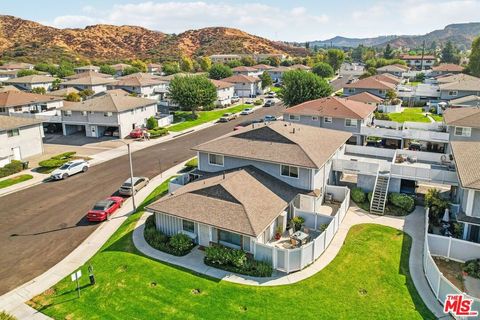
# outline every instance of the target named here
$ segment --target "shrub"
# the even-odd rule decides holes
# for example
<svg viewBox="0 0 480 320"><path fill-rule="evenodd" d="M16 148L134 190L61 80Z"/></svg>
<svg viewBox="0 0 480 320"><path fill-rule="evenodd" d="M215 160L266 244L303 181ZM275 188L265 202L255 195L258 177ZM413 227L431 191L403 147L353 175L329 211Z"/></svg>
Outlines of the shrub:
<svg viewBox="0 0 480 320"><path fill-rule="evenodd" d="M360 188L356 187L351 190L351 197L354 202L358 203L362 203L366 201L366 195L364 191Z"/></svg>
<svg viewBox="0 0 480 320"><path fill-rule="evenodd" d="M156 228L154 215L150 215L145 222L144 237L147 243L152 247L158 250L177 256L183 256L189 253L194 246L194 244L191 239L187 236L183 234L178 234L170 237L157 230Z"/></svg>
<svg viewBox="0 0 480 320"><path fill-rule="evenodd" d="M184 234L179 233L171 237L169 241L169 244L172 249L177 252L181 255L187 254L192 249L194 245L191 239L191 238Z"/></svg>
<svg viewBox="0 0 480 320"><path fill-rule="evenodd" d="M71 160L71 158L77 153L75 152L66 152L61 154L54 156L49 159L39 162L39 165L42 167L51 169L59 167L65 163Z"/></svg>
<svg viewBox="0 0 480 320"><path fill-rule="evenodd" d="M188 161L185 165L186 167L190 169L197 168L198 166L198 158L196 157Z"/></svg>
<svg viewBox="0 0 480 320"><path fill-rule="evenodd" d="M67 152L60 154L52 157L51 159L62 160L71 158L77 153L75 152Z"/></svg>
<svg viewBox="0 0 480 320"><path fill-rule="evenodd" d="M260 99L254 101L254 105L259 106L257 105L262 105L263 103L264 102Z"/></svg>
<svg viewBox="0 0 480 320"><path fill-rule="evenodd" d="M168 129L160 127L156 127L158 128L155 128L147 131L150 133L152 139L153 138L157 138L165 135L168 134Z"/></svg>
<svg viewBox="0 0 480 320"><path fill-rule="evenodd" d="M428 190L425 196L425 204L429 209L429 218L434 225L438 225L442 216L444 213L446 208L448 208L448 201L444 199L440 196L440 190L433 188Z"/></svg>
<svg viewBox="0 0 480 320"><path fill-rule="evenodd" d="M10 314L4 311L0 311L0 320L17 320L17 318Z"/></svg>
<svg viewBox="0 0 480 320"><path fill-rule="evenodd" d="M302 217L300 216L296 216L291 219L291 223L292 223L294 228L296 231L300 230L300 229L302 225L305 221L306 220Z"/></svg>
<svg viewBox="0 0 480 320"><path fill-rule="evenodd" d="M412 212L413 211L415 207L415 203L413 198L405 194L397 193L391 193L389 196L389 200L391 204L404 210L408 212Z"/></svg>
<svg viewBox="0 0 480 320"><path fill-rule="evenodd" d="M12 160L10 163L1 168L0 169L0 178L2 178L19 172L23 170L23 163L20 161L16 160Z"/></svg>
<svg viewBox="0 0 480 320"><path fill-rule="evenodd" d="M370 205L373 196L373 192L368 192L367 197L368 202Z"/></svg>
<svg viewBox="0 0 480 320"><path fill-rule="evenodd" d="M158 120L154 117L152 116L147 119L146 124L147 128L151 130L151 129L158 128Z"/></svg>
<svg viewBox="0 0 480 320"><path fill-rule="evenodd" d="M376 112L374 113L375 119L380 120L391 121L391 119L389 115L385 113L381 112Z"/></svg>
<svg viewBox="0 0 480 320"><path fill-rule="evenodd" d="M463 267L463 271L467 273L470 276L475 278L480 279L480 259L476 259L467 261Z"/></svg>

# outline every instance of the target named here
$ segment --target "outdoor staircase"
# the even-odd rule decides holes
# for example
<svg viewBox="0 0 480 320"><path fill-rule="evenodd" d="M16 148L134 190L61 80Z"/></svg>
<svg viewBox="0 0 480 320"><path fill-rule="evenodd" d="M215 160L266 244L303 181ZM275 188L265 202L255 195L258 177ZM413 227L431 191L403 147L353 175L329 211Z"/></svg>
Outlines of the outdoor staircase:
<svg viewBox="0 0 480 320"><path fill-rule="evenodd" d="M383 215L384 213L385 205L387 200L388 190L390 179L390 171L378 171L377 173L376 180L371 201L370 206L370 212L372 213L379 214Z"/></svg>

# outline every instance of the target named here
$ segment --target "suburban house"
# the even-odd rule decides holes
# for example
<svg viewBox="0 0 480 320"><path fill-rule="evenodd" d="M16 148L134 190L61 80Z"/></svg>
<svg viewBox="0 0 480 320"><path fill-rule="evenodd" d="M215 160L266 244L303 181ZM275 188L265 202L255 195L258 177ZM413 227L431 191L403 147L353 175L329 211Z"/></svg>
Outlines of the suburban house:
<svg viewBox="0 0 480 320"><path fill-rule="evenodd" d="M475 95L480 96L480 78L475 78L473 79L456 81L447 83L442 83L439 85L440 95L440 100L450 100L468 96Z"/></svg>
<svg viewBox="0 0 480 320"><path fill-rule="evenodd" d="M239 66L232 69L234 75L256 76L260 75L259 74L259 70L253 67L243 66Z"/></svg>
<svg viewBox="0 0 480 320"><path fill-rule="evenodd" d="M234 85L234 93L239 97L255 97L258 95L263 93L261 85L261 80L257 77L242 75L235 75L222 79L223 82L227 82Z"/></svg>
<svg viewBox="0 0 480 320"><path fill-rule="evenodd" d="M85 77L81 77L76 79L70 80L60 83L60 88L67 88L71 87L81 91L87 89L92 90L95 94L107 90L107 86L115 81L115 80L108 78L93 76L87 76Z"/></svg>
<svg viewBox="0 0 480 320"><path fill-rule="evenodd" d="M276 83L281 82L284 73L291 70L289 67L282 66L278 66L268 70L267 71L272 79L273 82Z"/></svg>
<svg viewBox="0 0 480 320"><path fill-rule="evenodd" d="M393 64L391 65L387 65L376 69L377 73L378 74L382 74L387 73L395 76L400 78L403 77L403 73L407 72L409 69L407 66L399 64Z"/></svg>
<svg viewBox="0 0 480 320"><path fill-rule="evenodd" d="M362 126L371 124L373 116L376 106L346 98L334 97L335 96L308 101L286 109L284 113L284 120L293 123L299 123L305 125L325 128L349 132L353 134L346 143L350 144L363 145L364 141L361 131Z"/></svg>
<svg viewBox="0 0 480 320"><path fill-rule="evenodd" d="M81 92L73 87L68 87L62 89L56 90L49 92L49 95L59 97L65 97L72 93L77 93Z"/></svg>
<svg viewBox="0 0 480 320"><path fill-rule="evenodd" d="M3 82L10 79L18 77L17 76L18 70L1 70L0 73L0 82Z"/></svg>
<svg viewBox="0 0 480 320"><path fill-rule="evenodd" d="M0 92L14 91L18 91L16 92L22 91L16 87L12 85L8 85L6 86L0 86Z"/></svg>
<svg viewBox="0 0 480 320"><path fill-rule="evenodd" d="M232 104L232 97L234 96L235 90L234 84L227 82L219 80L210 79L210 80L215 86L217 90L217 100L216 102L217 106L223 107L224 106L228 106Z"/></svg>
<svg viewBox="0 0 480 320"><path fill-rule="evenodd" d="M384 101L385 100L368 92L362 92L357 94L356 94L349 96L348 95L348 100L351 100L366 103L372 105L377 106L383 103Z"/></svg>
<svg viewBox="0 0 480 320"><path fill-rule="evenodd" d="M320 221L331 221L332 217L337 215L337 211L328 216L319 214L324 207L324 196L332 188L338 188L344 198L338 201L345 201L346 189L328 185L332 175L332 160L341 150L350 133L295 124L276 122L236 131L195 147L199 164L197 170L184 176L190 178L181 185L171 184L169 195L147 206L146 210L155 214L157 229L168 235L183 233L189 236L199 245L207 247L213 244L218 244L250 252L259 260L271 261L275 268L288 272L302 269L307 264L295 263L286 257L277 263L277 259L264 257L261 253L263 248L269 252L277 250L274 235L277 229L286 233L288 221L296 215L303 216L311 231L310 249L316 237ZM285 247L277 247L284 254ZM312 255L309 259L311 263L316 257Z"/></svg>
<svg viewBox="0 0 480 320"><path fill-rule="evenodd" d="M470 140L480 141L480 109L476 108L458 108L454 109L450 108L444 112L444 122L447 126L447 133L448 131L450 136L449 141L455 141L459 140L462 141L472 141Z"/></svg>
<svg viewBox="0 0 480 320"><path fill-rule="evenodd" d="M269 65L263 64L258 64L251 67L256 69L257 69L257 70L259 74L263 74L263 72L270 70L274 68L276 67L274 67Z"/></svg>
<svg viewBox="0 0 480 320"><path fill-rule="evenodd" d="M213 64L214 63L226 63L231 61L240 60L242 57L240 55L236 54L217 54L215 55L211 55L210 58Z"/></svg>
<svg viewBox="0 0 480 320"><path fill-rule="evenodd" d="M448 102L449 107L454 108L473 107L480 108L480 96L475 95L471 95L469 96L465 96L457 99L453 99Z"/></svg>
<svg viewBox="0 0 480 320"><path fill-rule="evenodd" d="M27 76L19 77L14 78L4 81L5 84L13 85L23 90L30 91L37 88L43 88L47 91L51 90L52 85L56 78L50 76L40 75L31 75Z"/></svg>
<svg viewBox="0 0 480 320"><path fill-rule="evenodd" d="M343 88L343 93L345 96L349 96L360 93L365 92L372 94L381 98L385 98L387 91L392 90L396 90L397 85L401 82L400 79L388 74L382 74L378 75L372 76L345 84Z"/></svg>
<svg viewBox="0 0 480 320"><path fill-rule="evenodd" d="M65 77L64 79L69 80L73 80L86 77L96 77L113 79L113 76L109 74L106 74L89 70L84 72L74 74L70 76Z"/></svg>
<svg viewBox="0 0 480 320"><path fill-rule="evenodd" d="M435 76L450 74L457 74L462 73L464 69L463 67L456 64L448 63L442 63L437 66L433 66L430 75Z"/></svg>
<svg viewBox="0 0 480 320"><path fill-rule="evenodd" d="M12 116L22 114L38 114L59 109L63 106L63 97L57 97L57 96L29 93L21 91L6 91L4 92L0 92L0 115Z"/></svg>
<svg viewBox="0 0 480 320"><path fill-rule="evenodd" d="M123 63L118 63L110 66L115 70L115 76L122 76L125 69L130 68L131 68L131 65Z"/></svg>
<svg viewBox="0 0 480 320"><path fill-rule="evenodd" d="M11 63L6 63L2 65L0 65L0 70L11 71L16 70L14 71L25 70L32 70L34 69L34 65L29 63L25 63L9 62Z"/></svg>
<svg viewBox="0 0 480 320"><path fill-rule="evenodd" d="M127 76L121 78L116 81L109 84L108 87L110 89L122 89L139 97L143 97L147 98L151 97L157 99L158 91L163 89L167 86L165 81L153 76L145 77L147 76Z"/></svg>
<svg viewBox="0 0 480 320"><path fill-rule="evenodd" d="M422 69L429 68L433 67L436 61L436 57L432 55L410 55L406 54L400 56L400 59L406 62L407 65L412 68Z"/></svg>
<svg viewBox="0 0 480 320"><path fill-rule="evenodd" d="M103 96L93 98L66 106L62 108L62 120L63 134L68 135L80 133L89 137L102 137L107 129L118 132L118 136L122 138L128 136L132 129L145 126L148 118L156 115L157 105L156 100L113 94L107 94Z"/></svg>
<svg viewBox="0 0 480 320"><path fill-rule="evenodd" d="M476 81L480 80L480 78L479 78L469 75L461 73L456 74L450 75L451 74L440 75L436 77L436 83L441 84L456 82L463 81Z"/></svg>
<svg viewBox="0 0 480 320"><path fill-rule="evenodd" d="M92 65L86 65L88 66L83 66L75 68L74 69L75 73L81 73L90 71L95 72L100 72L100 67Z"/></svg>
<svg viewBox="0 0 480 320"><path fill-rule="evenodd" d="M309 71L311 70L311 68L305 65L301 64L295 64L291 66L290 65L290 69L294 70L298 70Z"/></svg>
<svg viewBox="0 0 480 320"><path fill-rule="evenodd" d="M147 64L147 72L151 74L162 74L162 65L160 64L154 63L151 63Z"/></svg>
<svg viewBox="0 0 480 320"><path fill-rule="evenodd" d="M35 156L43 153L43 144L42 140L43 134L43 130L41 120L20 117L6 116L0 115L0 167L2 167L14 160L23 160L29 157Z"/></svg>
<svg viewBox="0 0 480 320"><path fill-rule="evenodd" d="M287 57L287 56L283 54L269 53L254 53L256 54L248 55L246 56L251 56L254 60L258 62L270 58L277 58L281 61L284 61Z"/></svg>

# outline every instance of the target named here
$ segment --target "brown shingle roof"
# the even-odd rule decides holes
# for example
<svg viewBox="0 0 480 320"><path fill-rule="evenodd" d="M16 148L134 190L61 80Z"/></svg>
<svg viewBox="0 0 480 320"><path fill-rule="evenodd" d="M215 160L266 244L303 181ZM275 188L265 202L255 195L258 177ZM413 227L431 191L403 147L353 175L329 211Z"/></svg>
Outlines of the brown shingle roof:
<svg viewBox="0 0 480 320"><path fill-rule="evenodd" d="M210 79L210 81L214 84L217 89L222 89L226 88L233 87L233 84L229 82L221 81L220 80Z"/></svg>
<svg viewBox="0 0 480 320"><path fill-rule="evenodd" d="M362 92L357 94L349 96L348 97L347 99L350 100L366 103L373 103L378 104L383 102L383 99L368 92Z"/></svg>
<svg viewBox="0 0 480 320"><path fill-rule="evenodd" d="M209 153L214 153L229 156L269 162L279 163L309 168L321 168L324 164L335 152L339 148L351 137L351 134L346 132L295 124L289 124L278 121L267 125L261 124L253 128L246 128L239 131L232 132L226 135L194 147L193 150Z"/></svg>
<svg viewBox="0 0 480 320"><path fill-rule="evenodd" d="M457 82L443 83L439 85L439 86L441 90L447 90L468 91L476 91L480 92L480 79L471 79L473 80L455 81Z"/></svg>
<svg viewBox="0 0 480 320"><path fill-rule="evenodd" d="M467 127L480 128L480 109L476 108L448 108L444 113L444 121L447 125L452 126L463 126Z"/></svg>
<svg viewBox="0 0 480 320"><path fill-rule="evenodd" d="M52 83L55 79L54 77L41 75L31 75L27 76L15 78L14 78L4 81L4 83L17 84L30 83L28 84L43 83Z"/></svg>
<svg viewBox="0 0 480 320"><path fill-rule="evenodd" d="M0 92L13 91L18 91L16 92L22 91L16 87L12 85L7 85L5 86L1 86L0 88Z"/></svg>
<svg viewBox="0 0 480 320"><path fill-rule="evenodd" d="M122 71L126 69L126 68L130 68L131 66L131 65L123 63L119 63L117 64L111 65L112 68L116 71Z"/></svg>
<svg viewBox="0 0 480 320"><path fill-rule="evenodd" d="M78 91L77 89L70 87L62 89L61 89L49 92L49 94L53 96L62 97L66 96L71 93L79 93L79 89Z"/></svg>
<svg viewBox="0 0 480 320"><path fill-rule="evenodd" d="M402 82L401 79L391 74L386 73L384 74L374 75L373 77L378 80L381 81L390 83L394 84L398 84Z"/></svg>
<svg viewBox="0 0 480 320"><path fill-rule="evenodd" d="M307 115L327 117L357 119L364 119L376 110L376 106L353 100L337 97L325 97L327 98L322 98L305 102L287 109L286 108L285 114L302 115Z"/></svg>
<svg viewBox="0 0 480 320"><path fill-rule="evenodd" d="M65 106L61 109L67 111L86 111L109 112L121 112L145 106L149 106L153 104L157 104L155 100L114 94L107 94L103 96L97 97L73 104L69 106Z"/></svg>
<svg viewBox="0 0 480 320"><path fill-rule="evenodd" d="M147 206L147 210L164 213L185 219L213 226L221 229L255 237L260 235L288 205L300 191L258 169L249 166L230 171L209 177L190 183L171 194Z"/></svg>
<svg viewBox="0 0 480 320"><path fill-rule="evenodd" d="M456 74L454 75L450 75L437 77L438 84L439 83L448 83L460 81L480 80L480 78L479 78L465 74Z"/></svg>
<svg viewBox="0 0 480 320"><path fill-rule="evenodd" d="M252 83L259 82L260 80L258 77L248 76L241 74L237 75L234 75L223 79L221 80L225 82L236 83Z"/></svg>
<svg viewBox="0 0 480 320"><path fill-rule="evenodd" d="M399 72L403 72L408 70L408 67L403 65L397 64L391 64L393 65L388 65L381 67L380 67L375 70L380 71L384 71Z"/></svg>
<svg viewBox="0 0 480 320"><path fill-rule="evenodd" d="M83 70L87 71L88 70L93 71L98 70L96 71L100 70L100 67L92 65L87 65L85 66L77 67L73 70L77 70L81 71Z"/></svg>
<svg viewBox="0 0 480 320"><path fill-rule="evenodd" d="M124 78L112 83L111 82L111 86L118 87L135 87L152 86L160 84L165 83L165 81L155 78L137 77L130 77L128 78Z"/></svg>
<svg viewBox="0 0 480 320"><path fill-rule="evenodd" d="M371 76L373 77L368 77L345 85L344 88L351 88L372 89L387 90L391 89L395 89L395 84L389 82L383 81L382 81L377 77L379 76Z"/></svg>
<svg viewBox="0 0 480 320"><path fill-rule="evenodd" d="M82 77L79 78L67 81L61 83L61 85L73 85L71 86L78 85L104 85L109 84L116 81L114 79L99 77L98 77L94 75L90 76Z"/></svg>
<svg viewBox="0 0 480 320"><path fill-rule="evenodd" d="M479 168L480 156L480 141L452 141L451 143L453 154L455 160L457 173L459 177L460 183L463 188L480 189L480 172Z"/></svg>
<svg viewBox="0 0 480 320"><path fill-rule="evenodd" d="M437 66L432 67L432 71L452 72L462 72L464 68L456 64L448 63L444 63Z"/></svg>
<svg viewBox="0 0 480 320"><path fill-rule="evenodd" d="M254 68L258 70L260 69L263 70L269 70L274 68L274 67L269 65L263 64L258 64L251 67Z"/></svg>
<svg viewBox="0 0 480 320"><path fill-rule="evenodd" d="M233 68L232 71L235 72L257 72L257 69L253 67L245 66L240 66Z"/></svg>
<svg viewBox="0 0 480 320"><path fill-rule="evenodd" d="M11 116L4 116L0 115L0 131L4 131L34 125L39 124L42 122L41 121L37 119L19 117Z"/></svg>
<svg viewBox="0 0 480 320"><path fill-rule="evenodd" d="M65 77L65 79L70 80L82 78L87 77L92 77L109 78L113 78L113 76L109 74L99 73L101 72L89 71L85 71L87 72L83 72L69 76Z"/></svg>
<svg viewBox="0 0 480 320"><path fill-rule="evenodd" d="M460 106L464 105L471 106L476 106L480 107L480 96L472 95L467 95L469 96L460 97L462 98L453 99L449 101L449 105L456 106Z"/></svg>
<svg viewBox="0 0 480 320"><path fill-rule="evenodd" d="M29 93L21 91L17 91L9 90L11 91L0 92L0 107L10 107L28 105L36 103L41 103L55 101L61 101L63 97L57 97L49 95L45 95L39 94Z"/></svg>
<svg viewBox="0 0 480 320"><path fill-rule="evenodd" d="M135 73L116 78L120 80L125 79L133 78L152 79L163 79L159 76L153 75L148 73L139 72Z"/></svg>
<svg viewBox="0 0 480 320"><path fill-rule="evenodd" d="M0 70L17 70L26 69L30 69L34 66L32 64L26 63L19 63L14 62L10 63L7 63L1 66L0 65Z"/></svg>

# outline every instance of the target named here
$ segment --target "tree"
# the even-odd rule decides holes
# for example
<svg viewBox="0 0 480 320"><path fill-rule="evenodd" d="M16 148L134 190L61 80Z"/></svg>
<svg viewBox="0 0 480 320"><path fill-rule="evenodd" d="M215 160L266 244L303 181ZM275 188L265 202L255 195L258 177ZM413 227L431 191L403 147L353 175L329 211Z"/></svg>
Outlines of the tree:
<svg viewBox="0 0 480 320"><path fill-rule="evenodd" d="M262 82L261 83L262 89L264 89L272 85L273 83L273 81L269 73L265 71L261 74L259 78L260 78Z"/></svg>
<svg viewBox="0 0 480 320"><path fill-rule="evenodd" d="M209 78L212 79L219 80L233 75L231 68L226 65L220 64L214 64L210 69L209 74Z"/></svg>
<svg viewBox="0 0 480 320"><path fill-rule="evenodd" d="M263 59L258 62L260 64L270 65L270 61L267 59Z"/></svg>
<svg viewBox="0 0 480 320"><path fill-rule="evenodd" d="M180 72L180 68L177 62L165 62L162 66L162 70L166 75L170 75L175 74Z"/></svg>
<svg viewBox="0 0 480 320"><path fill-rule="evenodd" d="M394 90L391 89L387 91L385 96L387 100L391 100L390 101L396 98L397 98L397 94L395 90Z"/></svg>
<svg viewBox="0 0 480 320"><path fill-rule="evenodd" d="M17 73L17 77L20 77L34 75L38 74L38 71L37 70L33 70L25 69L23 70L19 70Z"/></svg>
<svg viewBox="0 0 480 320"><path fill-rule="evenodd" d="M319 62L313 66L312 71L314 73L322 78L326 78L333 77L334 73L334 71L332 67L327 63L323 62Z"/></svg>
<svg viewBox="0 0 480 320"><path fill-rule="evenodd" d="M106 74L115 75L116 73L116 71L112 66L104 64L105 65L100 66L100 72Z"/></svg>
<svg viewBox="0 0 480 320"><path fill-rule="evenodd" d="M73 92L71 93L70 93L66 96L65 100L67 101L74 102L80 102L82 98L81 97L79 93Z"/></svg>
<svg viewBox="0 0 480 320"><path fill-rule="evenodd" d="M360 45L358 46L352 50L351 56L352 58L355 62L359 62L363 61L363 56L366 50L366 48L362 45Z"/></svg>
<svg viewBox="0 0 480 320"><path fill-rule="evenodd" d="M137 60L132 60L130 64L131 66L139 69L141 73L142 72L147 72L147 64L141 60L135 59Z"/></svg>
<svg viewBox="0 0 480 320"><path fill-rule="evenodd" d="M442 50L441 56L441 62L446 63L453 63L458 64L460 60L460 57L457 49L451 41L447 41L446 45L445 46Z"/></svg>
<svg viewBox="0 0 480 320"><path fill-rule="evenodd" d="M476 37L478 38L475 38L473 42L472 41L471 53L469 57L469 62L467 67L467 71L472 75L478 77L480 77L480 37Z"/></svg>
<svg viewBox="0 0 480 320"><path fill-rule="evenodd" d="M239 60L233 60L228 62L225 64L231 68L234 68L240 66L242 66L242 62Z"/></svg>
<svg viewBox="0 0 480 320"><path fill-rule="evenodd" d="M242 57L240 61L241 61L241 63L245 66L252 66L256 64L255 60L251 57L249 56L245 56L243 57Z"/></svg>
<svg viewBox="0 0 480 320"><path fill-rule="evenodd" d="M196 118L196 111L201 107L208 108L212 107L217 99L217 91L215 85L207 78L203 76L175 76L170 83L169 90L169 96L172 100L172 101L180 106L182 110L191 111L194 118Z"/></svg>
<svg viewBox="0 0 480 320"><path fill-rule="evenodd" d="M326 80L321 78L315 74L310 72L306 72L302 70L292 70L284 73L282 80L284 88L283 89L283 100L286 105L291 106L307 101L329 96L332 92L332 88Z"/></svg>
<svg viewBox="0 0 480 320"><path fill-rule="evenodd" d="M181 60L180 61L180 69L184 72L192 72L193 70L193 63L192 59L186 56L182 56Z"/></svg>
<svg viewBox="0 0 480 320"><path fill-rule="evenodd" d="M433 52L435 52L437 48L437 42L434 40L433 40L430 45L430 50Z"/></svg>
<svg viewBox="0 0 480 320"><path fill-rule="evenodd" d="M425 75L422 71L421 73L417 73L415 77L415 81L419 82L423 82L425 79Z"/></svg>
<svg viewBox="0 0 480 320"><path fill-rule="evenodd" d="M385 48L383 55L385 59L393 59L394 57L394 53L393 49L392 49L390 44L388 43Z"/></svg>
<svg viewBox="0 0 480 320"><path fill-rule="evenodd" d="M152 129L157 128L158 126L158 120L154 117L152 116L148 118L146 122L146 127L151 130Z"/></svg>
<svg viewBox="0 0 480 320"><path fill-rule="evenodd" d="M74 70L73 65L72 65L68 63L61 63L58 68L57 67L54 73L57 77L62 78L64 78L72 75L75 73Z"/></svg>
<svg viewBox="0 0 480 320"><path fill-rule="evenodd" d="M345 57L345 55L343 51L339 49L329 49L327 52L327 60L334 70L335 71L339 70L341 65L344 61Z"/></svg>
<svg viewBox="0 0 480 320"><path fill-rule="evenodd" d="M281 61L279 57L275 56L270 56L272 57L268 57L267 60L269 60L271 66L275 66L276 67L280 65Z"/></svg>
<svg viewBox="0 0 480 320"><path fill-rule="evenodd" d="M283 66L288 67L293 65L294 63L294 61L290 60L284 60L282 61L281 61L280 65Z"/></svg>
<svg viewBox="0 0 480 320"><path fill-rule="evenodd" d="M79 94L82 98L84 100L88 97L89 97L95 94L95 92L93 90L89 89L85 89L81 91L80 90Z"/></svg>
<svg viewBox="0 0 480 320"><path fill-rule="evenodd" d="M202 71L206 72L210 72L209 71L212 66L212 62L210 58L208 57L202 57L198 59L198 62Z"/></svg>
<svg viewBox="0 0 480 320"><path fill-rule="evenodd" d="M35 87L37 88L33 88L31 91L31 93L40 94L46 94L46 89L43 87Z"/></svg>
<svg viewBox="0 0 480 320"><path fill-rule="evenodd" d="M141 72L141 70L140 69L136 67L130 66L131 67L127 67L123 70L122 74L125 75L123 76L128 75Z"/></svg>
<svg viewBox="0 0 480 320"><path fill-rule="evenodd" d="M61 81L59 78L55 78L55 79L52 84L52 89L54 90L58 90L60 85Z"/></svg>

